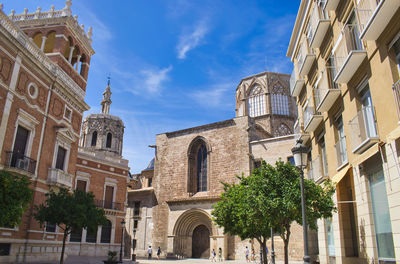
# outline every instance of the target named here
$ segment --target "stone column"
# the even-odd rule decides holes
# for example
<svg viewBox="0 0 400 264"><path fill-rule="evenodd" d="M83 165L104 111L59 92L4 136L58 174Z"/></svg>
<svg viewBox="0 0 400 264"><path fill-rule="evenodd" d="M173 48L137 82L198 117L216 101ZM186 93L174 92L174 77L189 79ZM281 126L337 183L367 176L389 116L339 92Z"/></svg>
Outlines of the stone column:
<svg viewBox="0 0 400 264"><path fill-rule="evenodd" d="M69 57L68 58L68 62L71 63L72 59L73 52L74 50L74 46L71 46L70 49Z"/></svg>
<svg viewBox="0 0 400 264"><path fill-rule="evenodd" d="M43 51L44 51L45 43L47 39L47 37L46 36L42 36L42 41L40 49Z"/></svg>

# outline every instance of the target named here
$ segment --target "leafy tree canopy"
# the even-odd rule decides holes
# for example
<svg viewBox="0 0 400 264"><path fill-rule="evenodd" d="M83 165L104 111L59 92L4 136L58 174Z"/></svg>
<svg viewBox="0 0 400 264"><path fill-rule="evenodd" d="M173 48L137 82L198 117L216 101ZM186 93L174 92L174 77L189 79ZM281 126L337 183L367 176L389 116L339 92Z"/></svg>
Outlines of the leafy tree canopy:
<svg viewBox="0 0 400 264"><path fill-rule="evenodd" d="M63 263L63 258L65 246L65 242L68 235L73 230L79 230L86 227L89 231L93 231L97 230L98 225L105 225L107 220L104 214L104 210L100 208L97 208L94 202L94 196L92 192L87 193L79 190L75 190L71 193L66 188L60 188L57 193L53 190L46 194L47 200L42 204L34 207L36 211L34 215L35 218L41 225L46 222L56 224L64 231L62 252L61 253L60 263Z"/></svg>
<svg viewBox="0 0 400 264"><path fill-rule="evenodd" d="M281 161L276 162L275 166L267 164L263 161L260 168L254 169L251 175L247 177L242 176L238 178L240 183L232 184L224 183L224 192L221 196L221 200L215 205L212 213L214 220L219 226L224 227L224 232L239 236L242 239L248 239L255 238L263 245L263 241L269 237L271 226L275 232L279 232L284 242L285 250L285 262L288 263L288 246L290 235L290 227L294 221L302 225L301 202L301 195L299 177L299 172L295 166ZM316 219L331 217L333 212L336 210L332 197L335 190L333 185L327 180L323 186L315 184L313 181L305 179L304 182L306 210L307 221L311 229L316 229Z"/></svg>
<svg viewBox="0 0 400 264"><path fill-rule="evenodd" d="M16 226L20 224L23 213L27 208L32 199L33 193L29 186L30 182L29 178L23 175L18 174L5 171L1 170L0 173L0 226L5 227L12 227Z"/></svg>

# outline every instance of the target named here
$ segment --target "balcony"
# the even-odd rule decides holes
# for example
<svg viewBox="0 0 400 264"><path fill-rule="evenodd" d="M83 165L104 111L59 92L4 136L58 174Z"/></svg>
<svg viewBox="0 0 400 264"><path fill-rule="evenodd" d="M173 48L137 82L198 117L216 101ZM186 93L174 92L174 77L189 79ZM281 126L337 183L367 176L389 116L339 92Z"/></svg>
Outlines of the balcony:
<svg viewBox="0 0 400 264"><path fill-rule="evenodd" d="M72 175L62 170L54 168L49 168L47 182L52 185L60 186L70 188L72 188Z"/></svg>
<svg viewBox="0 0 400 264"><path fill-rule="evenodd" d="M327 72L324 72L318 86L314 91L315 103L317 105L316 110L320 112L325 112L329 111L332 106L339 96L340 96L341 92L337 84L333 81L331 77L334 76L334 68L332 67L327 67Z"/></svg>
<svg viewBox="0 0 400 264"><path fill-rule="evenodd" d="M399 121L400 124L400 80L399 80L392 86L395 101L396 105L396 111L398 115Z"/></svg>
<svg viewBox="0 0 400 264"><path fill-rule="evenodd" d="M379 141L376 128L375 116L374 114L373 107L369 106L362 108L357 114L349 123L350 132L351 136L351 145L353 153L361 153L374 144Z"/></svg>
<svg viewBox="0 0 400 264"><path fill-rule="evenodd" d="M294 68L293 71L291 75L290 82L290 89L291 95L295 97L299 96L301 91L303 88L305 84L305 80L298 76L296 76L296 71Z"/></svg>
<svg viewBox="0 0 400 264"><path fill-rule="evenodd" d="M325 9L328 10L335 11L340 1L341 0L327 0L325 5Z"/></svg>
<svg viewBox="0 0 400 264"><path fill-rule="evenodd" d="M324 10L322 6L325 4L323 2L319 4L315 3L309 22L310 28L311 28L309 36L310 42L310 46L313 48L319 48L321 45L329 28L330 24L330 21L326 10Z"/></svg>
<svg viewBox="0 0 400 264"><path fill-rule="evenodd" d="M336 71L337 73L334 79L335 83L348 83L360 66L363 61L367 56L367 52L363 50L363 46L362 42L359 37L359 25L346 25L343 30L334 48L335 52L334 52Z"/></svg>
<svg viewBox="0 0 400 264"><path fill-rule="evenodd" d="M392 18L400 6L400 0L359 0L356 8L357 14L361 24L366 26L361 28L360 38L364 40L377 40Z"/></svg>
<svg viewBox="0 0 400 264"><path fill-rule="evenodd" d="M308 74L312 66L316 59L316 56L312 50L309 46L307 38L304 38L302 43L298 52L297 61L298 65L299 73L300 76L304 76Z"/></svg>
<svg viewBox="0 0 400 264"><path fill-rule="evenodd" d="M111 210L114 210L123 211L123 204L105 200L101 200L95 199L94 201L96 206L100 208Z"/></svg>
<svg viewBox="0 0 400 264"><path fill-rule="evenodd" d="M309 133L305 133L303 130L303 125L300 121L299 119L298 119L295 124L294 127L295 140L297 141L299 139L303 140L303 142L307 142L310 138L311 137Z"/></svg>
<svg viewBox="0 0 400 264"><path fill-rule="evenodd" d="M305 110L303 112L303 120L305 125L304 130L306 132L313 132L323 120L323 116L319 112L315 112L314 107L312 106L307 106Z"/></svg>
<svg viewBox="0 0 400 264"><path fill-rule="evenodd" d="M16 168L16 169L25 171L31 174L35 174L36 164L36 160L34 160L22 154L17 152L7 151L6 154L6 159L5 166L11 168Z"/></svg>
<svg viewBox="0 0 400 264"><path fill-rule="evenodd" d="M343 138L339 139L339 140L335 145L336 154L337 162L337 168L339 169L343 167L344 165L348 163L347 150L346 145L346 141L344 136Z"/></svg>

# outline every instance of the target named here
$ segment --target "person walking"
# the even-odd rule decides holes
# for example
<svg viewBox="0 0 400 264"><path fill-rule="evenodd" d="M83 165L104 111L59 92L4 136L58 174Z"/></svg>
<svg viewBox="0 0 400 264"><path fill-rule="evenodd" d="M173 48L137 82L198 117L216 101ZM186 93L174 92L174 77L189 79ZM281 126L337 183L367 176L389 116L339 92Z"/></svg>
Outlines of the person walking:
<svg viewBox="0 0 400 264"><path fill-rule="evenodd" d="M247 246L245 248L245 252L246 262L250 262L249 256L250 252Z"/></svg>
<svg viewBox="0 0 400 264"><path fill-rule="evenodd" d="M148 255L148 259L152 259L152 248L153 247L149 246L147 251Z"/></svg>
<svg viewBox="0 0 400 264"><path fill-rule="evenodd" d="M216 262L216 253L214 249L212 251L211 262Z"/></svg>
<svg viewBox="0 0 400 264"><path fill-rule="evenodd" d="M222 248L219 248L218 253L218 261L221 262L222 262Z"/></svg>
<svg viewBox="0 0 400 264"><path fill-rule="evenodd" d="M160 259L161 251L160 247L158 247L157 252L157 259L159 260Z"/></svg>

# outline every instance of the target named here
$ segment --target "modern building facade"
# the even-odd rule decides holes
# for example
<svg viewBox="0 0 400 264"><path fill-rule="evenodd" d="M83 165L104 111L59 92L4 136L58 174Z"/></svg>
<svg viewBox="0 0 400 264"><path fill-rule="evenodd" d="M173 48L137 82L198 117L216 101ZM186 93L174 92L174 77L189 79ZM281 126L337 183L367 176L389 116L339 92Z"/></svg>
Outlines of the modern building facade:
<svg viewBox="0 0 400 264"><path fill-rule="evenodd" d="M42 227L33 218L34 206L44 202L46 193L53 189L63 187L71 189L78 188L89 190L95 193L99 206L104 208L111 223L109 227L109 243L102 244L102 227L99 228L98 237L94 234L87 234L83 231L81 244L99 242L104 250L95 254L106 255L108 250L121 241L121 233L120 222L123 218L128 174L127 161L121 158L123 127L122 121L108 114L108 109L103 114L101 121L106 123L109 118L117 128L111 139L111 147L108 149L108 135L99 134L99 144L104 144L105 148L100 156L95 148L86 148L82 140L82 148L78 153L78 148L83 112L90 108L84 101L91 56L95 53L92 47L92 29L85 30L71 14L71 1L67 0L63 10L55 10L53 5L49 11L43 11L39 7L34 13L25 9L23 14L5 14L0 5L0 169L26 175L31 181L31 187L34 191L33 200L23 217L20 225L16 227L0 227L0 262L16 263L21 262L53 261L59 259L61 250L63 233L56 225L49 223ZM79 246L79 252L72 242L78 231L69 238L70 242L66 252L73 254L93 254L92 250ZM117 210L113 207L115 202L122 203ZM100 125L99 133L107 133ZM121 186L121 191L116 191L115 186ZM114 188L111 201L110 188Z"/></svg>
<svg viewBox="0 0 400 264"><path fill-rule="evenodd" d="M222 249L224 259L245 259L244 250L246 246L259 254L259 246L257 242L249 240L241 241L239 237L224 234L223 229L215 225L211 219L212 206L218 201L223 189L221 182L231 183L237 181L236 175L249 175L252 169L260 164L261 159L274 164L279 158L286 162L291 156L291 149L294 145L293 126L297 116L294 99L289 95L289 75L266 72L244 78L236 88L236 117L223 121L156 135L155 157L146 170L139 174L128 193L127 226L132 227L128 230L135 239L135 254L145 257L149 245L155 250L160 246L163 257L179 258L183 257L208 258L213 250ZM293 225L289 252L291 261L301 260L303 251L301 226ZM283 259L283 242L276 236L276 250L278 259Z"/></svg>
<svg viewBox="0 0 400 264"><path fill-rule="evenodd" d="M338 210L332 219L319 220L319 263L400 263L400 240L399 209L400 202L399 129L400 23L400 0L337 0L311 1L303 0L300 5L287 53L295 65L291 79L291 95L297 97L299 118L295 125L296 134L310 147L308 177L321 185L327 179L331 179L336 185L335 199Z"/></svg>

